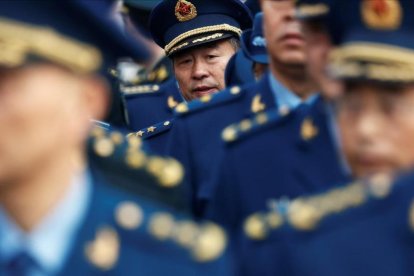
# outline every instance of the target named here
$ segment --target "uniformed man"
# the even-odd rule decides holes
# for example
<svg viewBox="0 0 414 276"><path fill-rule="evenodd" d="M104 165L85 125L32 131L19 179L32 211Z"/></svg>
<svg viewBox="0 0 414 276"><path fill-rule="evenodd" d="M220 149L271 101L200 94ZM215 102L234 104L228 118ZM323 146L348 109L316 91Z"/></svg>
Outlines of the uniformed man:
<svg viewBox="0 0 414 276"><path fill-rule="evenodd" d="M331 73L344 82L343 96L337 102L337 119L344 156L356 181L344 187L339 187L317 195L300 197L284 207L254 214L245 221L245 232L250 239L245 242L245 260L251 261L248 271L261 274L318 275L410 275L414 272L409 257L413 251L412 226L412 206L413 194L411 182L412 175L391 186L389 175L412 170L414 163L412 136L412 117L413 81L413 51L412 36L414 31L411 13L414 9L412 1L337 1L331 6L332 18L330 23L340 47L333 51L330 66ZM255 258L264 254L272 256L272 252L286 252L271 260ZM349 22L349 15L359 12L359 17Z"/></svg>
<svg viewBox="0 0 414 276"><path fill-rule="evenodd" d="M276 109L275 115L286 114L297 107L304 100L310 103L315 99L311 95L315 90L313 82L306 73L305 45L299 23L295 17L294 1L260 1L263 12L263 29L269 57L269 71L259 82L246 85L242 88L234 87L210 97L205 97L187 104L176 106L177 118L171 131L171 139L167 153L177 158L184 165L186 173L185 184L194 189L193 200L195 211L199 216L202 212L213 190L211 186L214 165L216 165L219 158L223 143L221 133L224 128L233 123L268 109ZM234 133L226 132L226 139L234 139ZM251 123L243 124L243 128L250 129Z"/></svg>
<svg viewBox="0 0 414 276"><path fill-rule="evenodd" d="M165 50L166 55L172 59L174 74L183 98L188 101L217 92L225 88L225 69L229 60L239 48L239 41L242 30L250 28L252 23L250 12L244 4L237 0L192 1L176 0L161 1L153 10L149 22L152 36L155 42ZM164 153L169 139L169 129L174 125L169 119L167 132L165 127L159 127L164 125L165 121L160 122L156 125L149 125L137 132L136 135L141 136L156 153Z"/></svg>
<svg viewBox="0 0 414 276"><path fill-rule="evenodd" d="M313 103L301 106L301 109L281 117L273 110L268 111L249 119L237 123L230 126L223 131L224 137L227 141L226 147L217 166L215 178L212 187L218 187L212 203L211 216L217 215L216 219L228 224L232 230L238 230L245 216L255 211L267 208L281 197L292 198L332 186L347 179L347 169L341 162L341 158L333 126L333 118L329 111L328 106L322 98L317 98ZM314 71L318 71L316 77L314 72L308 73L315 78L315 82L321 88L319 84L328 77L324 77L324 61L319 59L328 54L329 47L321 47L329 37L326 30L323 34L310 33L306 28L304 36L307 43L306 52L309 57L308 66ZM329 10L328 1L320 1L307 0L299 2L298 10L303 21L306 17L306 25L326 25L326 14ZM324 10L311 9L312 5L326 5ZM226 198L229 188L235 196L230 199ZM270 184L275 179L279 180L277 185ZM230 163L234 163L233 167L223 166ZM236 185L232 178L238 179ZM306 13L309 9L313 13ZM320 38L325 36L325 40Z"/></svg>
<svg viewBox="0 0 414 276"><path fill-rule="evenodd" d="M225 236L221 229L214 225L198 225L168 214L168 210L151 201L130 196L107 185L98 172L87 166L84 148L92 118L101 119L106 113L109 89L103 74L118 56L125 54L141 59L145 58L145 48L136 49L101 12L101 2L73 1L9 1L0 3L0 44L2 49L0 56L0 154L0 275L86 275L107 273L113 275L133 274L154 275L174 274L179 275L214 275L222 273L228 275L229 271L224 259L220 258L225 249ZM131 142L130 153L143 154L137 144ZM108 152L108 144L104 143L99 152ZM109 135L115 141L119 141L123 136Z"/></svg>
<svg viewBox="0 0 414 276"><path fill-rule="evenodd" d="M180 90L184 98L188 101L223 90L225 86L224 79L224 71L228 61L239 47L239 39L243 30L251 26L251 17L247 8L241 2L232 0L220 1L200 1L168 0L162 2L153 9L150 20L151 33L156 43L164 49L167 55L172 59L175 76L179 84Z"/></svg>

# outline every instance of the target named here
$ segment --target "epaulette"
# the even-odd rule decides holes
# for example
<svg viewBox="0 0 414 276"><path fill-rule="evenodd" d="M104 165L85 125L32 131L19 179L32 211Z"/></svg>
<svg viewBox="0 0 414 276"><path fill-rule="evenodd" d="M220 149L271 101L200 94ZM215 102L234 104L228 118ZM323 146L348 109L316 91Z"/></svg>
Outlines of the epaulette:
<svg viewBox="0 0 414 276"><path fill-rule="evenodd" d="M266 239L271 231L276 230L284 226L290 227L299 231L311 231L316 229L321 221L328 217L365 204L371 200L376 200L385 198L390 194L392 189L393 179L389 174L377 174L367 179L353 182L347 185L338 188L334 188L324 193L311 196L300 197L291 201L286 209L283 211L277 209L264 212L258 212L251 215L244 221L244 232L247 237L254 240L261 240Z"/></svg>
<svg viewBox="0 0 414 276"><path fill-rule="evenodd" d="M91 132L91 138L89 142L95 156L104 159L108 159L112 158L117 165L126 165L125 168L134 171L142 171L151 176L155 179L160 187L169 188L179 186L183 178L184 172L182 165L174 159L170 158L166 158L154 155L148 154L142 149L142 140L135 135L124 135L120 132L116 131L107 131L96 126Z"/></svg>
<svg viewBox="0 0 414 276"><path fill-rule="evenodd" d="M126 96L130 96L140 94L153 93L161 91L160 89L160 85L156 84L152 84L134 85L125 85L121 84L120 86L120 90L123 95Z"/></svg>
<svg viewBox="0 0 414 276"><path fill-rule="evenodd" d="M180 116L184 116L186 115L222 104L233 101L239 98L243 94L241 89L238 85L231 88L218 93L202 96L201 98L193 100L190 102L183 102L177 105L174 111L175 115Z"/></svg>
<svg viewBox="0 0 414 276"><path fill-rule="evenodd" d="M257 114L249 118L243 120L237 123L232 124L225 128L222 132L222 138L225 142L230 143L237 141L249 136L249 135L258 131L270 125L284 121L289 117L290 111L286 109L280 110L273 109L263 112Z"/></svg>
<svg viewBox="0 0 414 276"><path fill-rule="evenodd" d="M128 134L130 136L135 136L145 140L170 130L173 124L174 120L172 119L147 127L140 130L139 131Z"/></svg>
<svg viewBox="0 0 414 276"><path fill-rule="evenodd" d="M225 251L227 247L227 236L224 230L219 226L211 222L197 222L182 217L178 217L167 211L150 210L146 212L145 206L141 206L134 202L130 201L124 201L117 205L114 213L115 223L132 239L137 239L140 233L152 237L156 243L171 243L185 250L188 250L189 254L195 261L202 262L209 262L218 259Z"/></svg>

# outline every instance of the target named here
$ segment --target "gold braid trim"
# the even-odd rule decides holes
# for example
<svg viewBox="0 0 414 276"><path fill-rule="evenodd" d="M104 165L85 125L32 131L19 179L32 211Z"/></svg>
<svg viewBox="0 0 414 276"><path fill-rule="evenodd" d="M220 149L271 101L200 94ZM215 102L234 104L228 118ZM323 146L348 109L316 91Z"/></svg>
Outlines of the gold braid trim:
<svg viewBox="0 0 414 276"><path fill-rule="evenodd" d="M205 33L221 31L228 31L233 32L240 36L242 32L242 30L236 27L232 26L228 24L219 24L221 25L216 25L198 28L183 33L175 38L169 43L166 45L164 49L167 55L169 55L171 51L172 48L183 40L195 35L197 35Z"/></svg>
<svg viewBox="0 0 414 276"><path fill-rule="evenodd" d="M0 17L0 63L7 66L15 66L22 65L30 54L38 56L68 67L73 70L83 73L93 72L99 69L102 63L102 57L100 51L96 48L90 45L83 43L62 35L50 28L38 27L3 18Z"/></svg>
<svg viewBox="0 0 414 276"><path fill-rule="evenodd" d="M341 60L350 59L367 61L378 62L390 62L408 64L414 64L414 51L407 48L400 47L377 43L353 42L354 43L349 43L342 46L333 51L330 57L333 60Z"/></svg>
<svg viewBox="0 0 414 276"><path fill-rule="evenodd" d="M333 51L330 57L330 70L334 77L341 78L365 77L373 80L386 81L409 82L414 81L414 51L405 48L394 46L389 46L384 44L366 43L358 42L348 44Z"/></svg>
<svg viewBox="0 0 414 276"><path fill-rule="evenodd" d="M328 13L329 13L330 8L326 5L321 3L320 4L308 5L302 5L297 8L296 15L300 18L311 16L315 16L324 15Z"/></svg>
<svg viewBox="0 0 414 276"><path fill-rule="evenodd" d="M332 75L336 78L343 79L352 78L363 77L370 80L374 80L388 82L414 82L414 66L403 65L399 64L362 64L358 62L352 61L343 61L345 62L331 64L329 68Z"/></svg>

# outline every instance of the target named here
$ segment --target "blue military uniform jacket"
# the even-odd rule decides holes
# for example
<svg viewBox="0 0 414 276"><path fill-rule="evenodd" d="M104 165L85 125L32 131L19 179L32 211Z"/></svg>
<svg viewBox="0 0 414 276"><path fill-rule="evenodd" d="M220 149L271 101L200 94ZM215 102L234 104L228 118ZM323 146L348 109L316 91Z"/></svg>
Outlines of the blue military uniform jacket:
<svg viewBox="0 0 414 276"><path fill-rule="evenodd" d="M223 137L228 141L220 161L216 164L215 177L208 190L204 193L207 203L207 216L227 225L232 232L237 230L246 216L257 211L273 208L279 204L278 199L283 198L287 200L305 194L323 190L346 180L347 176L340 161L337 150L329 125L329 118L325 108L325 102L320 98L310 105L303 104L286 115L282 115L276 110L267 111L252 118L230 126L223 131Z"/></svg>
<svg viewBox="0 0 414 276"><path fill-rule="evenodd" d="M68 258L60 275L127 275L131 274L152 275L229 275L229 267L223 252L211 252L205 256L199 252L192 252L197 246L197 239L186 244L168 232L159 234L163 227L169 227L168 223L163 222L160 218L165 217L172 220L171 231L179 231L179 222L185 222L184 218L175 216L167 209L147 200L136 198L128 195L108 186L95 173L93 186L91 203ZM195 225L194 231L199 235L203 230L202 226ZM219 231L218 243L222 242Z"/></svg>
<svg viewBox="0 0 414 276"><path fill-rule="evenodd" d="M123 95L129 128L133 131L138 131L144 128L150 127L153 124L167 120L173 116L173 109L183 100L179 91L175 78L172 78L162 84L153 83L129 86L121 85L120 89Z"/></svg>
<svg viewBox="0 0 414 276"><path fill-rule="evenodd" d="M196 215L199 215L202 207L198 201L200 195L201 187L208 185L211 181L213 165L216 163L222 148L221 132L226 126L263 110L276 107L276 100L269 85L269 79L266 77L257 83L248 84L242 88L236 86L213 95L206 96L188 103L183 103L177 106L176 111L176 119L173 127L169 133L170 138L166 153L175 158L183 164L185 170L184 185L188 187L191 191L189 198Z"/></svg>
<svg viewBox="0 0 414 276"><path fill-rule="evenodd" d="M333 189L321 194L298 198L284 211L272 211L254 214L247 218L244 225L244 237L240 262L245 275L316 275L320 276L329 275L413 275L414 269L411 258L414 248L414 210L413 206L414 192L412 184L413 174L403 177L393 184L381 178L371 180L367 182L357 181L347 185ZM265 221L266 216L280 223L270 227L269 220Z"/></svg>

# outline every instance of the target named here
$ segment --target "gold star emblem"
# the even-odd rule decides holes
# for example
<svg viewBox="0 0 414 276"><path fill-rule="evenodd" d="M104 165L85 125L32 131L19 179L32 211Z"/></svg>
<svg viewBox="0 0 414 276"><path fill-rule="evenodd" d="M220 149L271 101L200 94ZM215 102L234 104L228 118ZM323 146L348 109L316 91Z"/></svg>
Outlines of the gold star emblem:
<svg viewBox="0 0 414 276"><path fill-rule="evenodd" d="M151 133L155 131L156 129L156 127L152 126L150 127L147 129L148 133L152 132Z"/></svg>
<svg viewBox="0 0 414 276"><path fill-rule="evenodd" d="M140 137L142 137L145 133L146 132L139 130L141 131L139 131L135 134Z"/></svg>

